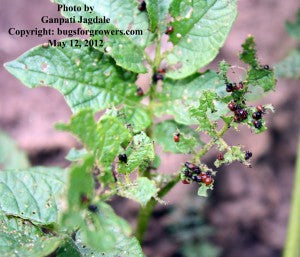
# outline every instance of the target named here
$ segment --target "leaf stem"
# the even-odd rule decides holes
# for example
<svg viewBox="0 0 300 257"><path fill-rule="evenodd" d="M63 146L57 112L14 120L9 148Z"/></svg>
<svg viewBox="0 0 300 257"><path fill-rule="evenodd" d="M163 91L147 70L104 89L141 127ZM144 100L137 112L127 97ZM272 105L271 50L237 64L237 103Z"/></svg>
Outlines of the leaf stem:
<svg viewBox="0 0 300 257"><path fill-rule="evenodd" d="M137 225L136 234L137 239L142 243L144 236L145 233L147 229L149 221L151 217L153 211L157 203L157 199L152 198L146 205L143 209L142 207L139 213ZM157 196L160 198L164 197L177 183L180 179L180 175L177 175L174 179L170 181L162 188L160 190Z"/></svg>

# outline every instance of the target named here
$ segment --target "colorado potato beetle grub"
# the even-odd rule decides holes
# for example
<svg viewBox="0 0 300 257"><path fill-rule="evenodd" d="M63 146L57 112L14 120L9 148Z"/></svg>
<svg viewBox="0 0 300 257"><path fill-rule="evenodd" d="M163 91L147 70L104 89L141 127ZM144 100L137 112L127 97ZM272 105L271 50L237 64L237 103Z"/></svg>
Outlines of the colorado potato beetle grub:
<svg viewBox="0 0 300 257"><path fill-rule="evenodd" d="M236 111L237 109L237 104L236 104L232 102L231 101L228 105L228 108L232 111Z"/></svg>
<svg viewBox="0 0 300 257"><path fill-rule="evenodd" d="M128 159L126 154L120 154L118 157L119 161L125 163L127 163Z"/></svg>
<svg viewBox="0 0 300 257"><path fill-rule="evenodd" d="M214 182L213 181L212 177L208 176L210 177L206 177L203 181L207 187L208 186L210 185Z"/></svg>
<svg viewBox="0 0 300 257"><path fill-rule="evenodd" d="M248 151L246 151L245 156L245 160L249 160L252 156L252 152Z"/></svg>
<svg viewBox="0 0 300 257"><path fill-rule="evenodd" d="M173 138L174 142L178 143L180 140L180 133L175 133L177 134L174 134Z"/></svg>
<svg viewBox="0 0 300 257"><path fill-rule="evenodd" d="M90 200L86 194L81 194L80 197L80 202L83 204L87 204Z"/></svg>
<svg viewBox="0 0 300 257"><path fill-rule="evenodd" d="M156 73L153 75L153 81L156 82L160 80L163 80L164 78L164 76L162 74Z"/></svg>
<svg viewBox="0 0 300 257"><path fill-rule="evenodd" d="M185 184L190 184L190 182L189 181L185 179L186 180L182 180L182 183Z"/></svg>
<svg viewBox="0 0 300 257"><path fill-rule="evenodd" d="M88 206L88 210L94 213L96 213L98 211L98 207L95 205L92 204Z"/></svg>
<svg viewBox="0 0 300 257"><path fill-rule="evenodd" d="M146 3L147 2L143 1L139 4L138 9L141 11L145 11L146 9Z"/></svg>
<svg viewBox="0 0 300 257"><path fill-rule="evenodd" d="M164 68L160 68L156 71L159 73L164 74L166 73L166 69Z"/></svg>
<svg viewBox="0 0 300 257"><path fill-rule="evenodd" d="M257 105L259 106L256 106L257 111L263 113L264 113L264 107L261 105Z"/></svg>
<svg viewBox="0 0 300 257"><path fill-rule="evenodd" d="M233 87L232 83L227 83L226 86L226 91L228 92L232 92L233 91Z"/></svg>
<svg viewBox="0 0 300 257"><path fill-rule="evenodd" d="M224 154L222 153L218 153L217 158L217 160L221 160L220 161L224 160ZM207 173L206 172L206 174L207 174Z"/></svg>
<svg viewBox="0 0 300 257"><path fill-rule="evenodd" d="M139 96L143 96L144 94L144 92L142 88L140 87L138 87L137 90L137 95Z"/></svg>
<svg viewBox="0 0 300 257"><path fill-rule="evenodd" d="M257 120L253 121L253 124L255 128L260 129L262 126L262 122L260 120Z"/></svg>
<svg viewBox="0 0 300 257"><path fill-rule="evenodd" d="M174 28L171 26L169 26L166 30L165 34L169 35L170 34L174 31Z"/></svg>
<svg viewBox="0 0 300 257"><path fill-rule="evenodd" d="M252 115L253 119L258 120L262 118L262 112L254 112Z"/></svg>

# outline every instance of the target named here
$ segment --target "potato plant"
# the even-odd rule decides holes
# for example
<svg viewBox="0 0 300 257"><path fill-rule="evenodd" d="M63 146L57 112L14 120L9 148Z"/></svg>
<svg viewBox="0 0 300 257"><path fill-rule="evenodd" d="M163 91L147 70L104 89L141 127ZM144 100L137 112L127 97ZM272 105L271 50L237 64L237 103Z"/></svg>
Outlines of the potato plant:
<svg viewBox="0 0 300 257"><path fill-rule="evenodd" d="M249 102L273 90L275 85L273 69L259 61L256 54L254 38L250 35L243 43L239 57L245 66L238 67L221 60L218 70L198 71L213 61L224 43L237 16L237 0L200 0L196 1L180 0L149 0L142 2L130 0L103 1L99 0L53 0L58 4L69 6L89 4L94 7L93 12L61 12L64 17L92 18L96 16L108 16L113 23L101 25L101 29L122 30L129 28L143 29L143 35L97 35L92 39L103 40L105 46L78 48L67 43L72 39L63 39L65 47L55 47L45 44L35 47L14 60L5 64L6 69L28 87L48 86L56 89L63 95L73 114L68 124L57 124L56 129L74 134L82 147L78 149L73 148L66 157L71 163L67 169L43 167L5 169L0 173L1 187L1 237L5 238L0 256L46 256L52 253L56 256L144 256L141 245L153 209L178 182L183 181L182 187L192 184L198 185L198 196L206 196L208 190L213 190L215 177L218 168L236 161L249 167L252 153L241 145L231 145L222 138L229 129L237 130L245 124L255 134L263 132L267 129L265 115L274 108L269 104L254 106ZM115 214L109 203L114 194L139 202L140 208L135 232L125 220ZM190 155L190 161L180 165L176 174L158 173L160 158L155 152L154 144L160 145L165 152ZM139 74L149 73L153 80L147 89L138 87L135 83ZM201 160L213 148L218 150L214 167L210 167ZM162 40L167 37L172 46L166 50L162 46ZM99 25L84 23L84 28L88 30L97 29ZM232 71L240 72L239 79L230 77ZM154 57L147 51L151 46L155 48ZM209 137L209 141L202 141L204 133ZM157 117L171 117L158 122Z"/></svg>

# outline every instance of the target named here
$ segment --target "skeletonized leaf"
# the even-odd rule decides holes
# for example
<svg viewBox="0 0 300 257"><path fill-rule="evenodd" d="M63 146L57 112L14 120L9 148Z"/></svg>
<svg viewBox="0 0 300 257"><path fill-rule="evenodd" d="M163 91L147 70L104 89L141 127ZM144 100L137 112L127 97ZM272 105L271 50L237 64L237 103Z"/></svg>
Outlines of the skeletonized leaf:
<svg viewBox="0 0 300 257"><path fill-rule="evenodd" d="M37 167L35 168L30 168L23 170L9 170L0 172L0 210L7 215L11 215L27 219L36 224L48 225L56 222L59 210L59 196L63 193L68 172L59 168Z"/></svg>
<svg viewBox="0 0 300 257"><path fill-rule="evenodd" d="M93 153L105 170L106 169L110 169L111 164L115 158L122 144L127 145L131 139L131 135L129 131L121 121L116 117L105 115L96 124L94 117L94 113L91 109L86 109L81 111L77 114L73 116L69 124L61 124L57 125L57 128L62 130L71 132L79 138L81 142L85 145L87 149Z"/></svg>
<svg viewBox="0 0 300 257"><path fill-rule="evenodd" d="M155 155L154 150L154 145L152 140L143 132L139 134L138 134L133 137L133 141L126 151L128 159L127 163L122 163L121 161L118 165L118 172L123 173L127 174L132 172L136 169L141 165L146 162L150 164L152 160L153 160Z"/></svg>
<svg viewBox="0 0 300 257"><path fill-rule="evenodd" d="M143 206L145 206L150 199L157 194L158 190L154 182L145 177L139 177L134 183L134 184L129 186L124 189L119 190L119 195L133 200L138 202Z"/></svg>
<svg viewBox="0 0 300 257"><path fill-rule="evenodd" d="M55 88L62 93L73 112L86 108L90 108L97 111L116 105L123 103L130 105L134 105L138 100L134 83L136 79L136 75L126 71L116 66L114 61L109 57L90 47L85 47L79 48L71 47L69 39L62 41L66 43L66 48L52 47L44 48L40 46L34 48L25 53L15 60L5 64L6 69L28 87L33 88L40 86L47 86Z"/></svg>
<svg viewBox="0 0 300 257"><path fill-rule="evenodd" d="M265 92L272 90L273 90L276 83L273 70L269 68L266 68L260 65L256 55L256 45L254 39L250 34L242 45L243 50L240 54L240 59L244 62L250 65L250 67L247 73L247 77L246 79L249 84L255 86L261 87L264 91Z"/></svg>
<svg viewBox="0 0 300 257"><path fill-rule="evenodd" d="M194 143L193 148L200 145L201 143L199 139L199 137L197 133L189 127L185 125L179 124L172 120L166 120L164 121L159 123L155 126L154 131L154 140L163 147L163 150L167 152L177 153L181 153L183 152L181 151L185 149L178 148L178 144L180 144L180 142L179 143L175 143L173 139L174 134L180 132L180 141L186 136L186 137L193 138ZM183 147L183 145L180 146ZM188 149L191 150L191 148Z"/></svg>
<svg viewBox="0 0 300 257"><path fill-rule="evenodd" d="M159 116L166 114L173 115L176 122L188 125L195 124L197 123L197 120L193 117L190 116L189 109L192 106L197 106L200 98L205 90L209 90L217 92L219 96L223 97L227 95L224 84L219 80L218 75L212 71L208 71L202 74L195 74L187 78L180 80L175 81L170 79L165 79L163 86L163 91L156 96L158 101L155 105L155 114Z"/></svg>
<svg viewBox="0 0 300 257"><path fill-rule="evenodd" d="M170 6L170 13L174 20L171 24L175 30L170 35L170 41L173 43L174 47L172 51L167 57L167 61L169 65L173 66L174 70L171 69L167 74L167 76L174 79L178 79L186 77L192 74L212 61L217 55L219 50L223 45L237 15L236 0L209 0L189 1L173 0Z"/></svg>
<svg viewBox="0 0 300 257"><path fill-rule="evenodd" d="M0 213L0 242L1 240L0 255L3 257L36 257L47 256L54 252L59 245L61 241L61 239L57 237L51 237L45 236L41 230L29 222L15 217L8 217Z"/></svg>
<svg viewBox="0 0 300 257"><path fill-rule="evenodd" d="M3 169L23 169L29 167L29 162L25 153L18 149L18 148L15 142L7 135L1 132L0 133L0 168Z"/></svg>

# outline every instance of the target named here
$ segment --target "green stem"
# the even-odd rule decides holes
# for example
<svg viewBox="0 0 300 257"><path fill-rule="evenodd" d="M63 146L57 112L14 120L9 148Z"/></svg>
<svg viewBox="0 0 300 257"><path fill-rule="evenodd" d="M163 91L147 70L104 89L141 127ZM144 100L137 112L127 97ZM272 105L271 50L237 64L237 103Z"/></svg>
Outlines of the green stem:
<svg viewBox="0 0 300 257"><path fill-rule="evenodd" d="M156 199L152 198L146 205L145 207L140 210L138 217L137 227L136 232L136 236L138 240L142 243L144 235L147 229L149 221L151 217L153 211L157 203ZM167 183L159 192L157 196L160 198L164 197L177 183L180 179L180 178L179 174L174 179Z"/></svg>
<svg viewBox="0 0 300 257"><path fill-rule="evenodd" d="M300 257L300 244L299 246L300 238L300 184L300 141L299 139L298 152L297 161L294 182L293 197L292 195L291 209L288 228L286 243L285 244L283 257Z"/></svg>
<svg viewBox="0 0 300 257"><path fill-rule="evenodd" d="M141 208L138 217L137 227L136 232L136 236L138 240L139 240L141 244L143 242L143 238L148 226L149 221L151 217L153 211L157 203L156 199L151 199L146 205L144 208ZM159 191L158 196L160 198L161 198L167 194L180 180L180 174L168 183ZM196 156L193 160L197 159L198 160L199 160L213 147L215 140L213 139L203 147ZM223 137L223 135L227 132L229 128L228 124L224 124L226 125L217 133L217 137Z"/></svg>

